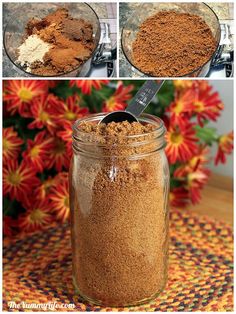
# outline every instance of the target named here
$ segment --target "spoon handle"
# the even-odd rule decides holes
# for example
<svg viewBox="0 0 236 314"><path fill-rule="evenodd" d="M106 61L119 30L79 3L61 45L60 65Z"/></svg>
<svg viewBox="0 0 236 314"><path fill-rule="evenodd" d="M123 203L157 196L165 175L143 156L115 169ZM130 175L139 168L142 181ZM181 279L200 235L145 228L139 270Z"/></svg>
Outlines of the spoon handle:
<svg viewBox="0 0 236 314"><path fill-rule="evenodd" d="M137 117L142 113L151 101L152 99L159 90L164 82L164 80L157 80L159 81L151 80L147 80L142 86L131 101L127 107L125 111L126 111Z"/></svg>

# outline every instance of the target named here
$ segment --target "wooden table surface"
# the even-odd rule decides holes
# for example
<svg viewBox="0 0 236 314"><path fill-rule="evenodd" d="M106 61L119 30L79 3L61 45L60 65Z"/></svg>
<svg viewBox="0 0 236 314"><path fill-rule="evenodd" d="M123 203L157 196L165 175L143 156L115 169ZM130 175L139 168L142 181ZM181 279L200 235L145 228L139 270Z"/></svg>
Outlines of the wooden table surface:
<svg viewBox="0 0 236 314"><path fill-rule="evenodd" d="M186 209L201 215L206 215L213 218L220 220L233 225L233 179L231 178L216 174L212 174L212 175L207 185L202 192L202 199L200 203L196 205L191 205Z"/></svg>

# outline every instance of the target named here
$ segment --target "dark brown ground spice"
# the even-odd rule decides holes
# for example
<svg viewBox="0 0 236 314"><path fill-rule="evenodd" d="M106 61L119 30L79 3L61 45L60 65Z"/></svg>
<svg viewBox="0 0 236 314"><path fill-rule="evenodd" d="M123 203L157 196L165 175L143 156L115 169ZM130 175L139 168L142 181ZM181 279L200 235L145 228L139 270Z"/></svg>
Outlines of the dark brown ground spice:
<svg viewBox="0 0 236 314"><path fill-rule="evenodd" d="M127 122L96 125L86 122L80 126L80 130L88 134L88 141L97 143L92 147L99 143L107 147L98 149L97 156L102 153L111 158L92 158L74 155L71 168L70 199L71 207L73 262L73 275L76 286L82 295L91 300L111 306L133 304L137 302L154 296L164 287L167 276L168 232L166 201L164 194L165 184L163 164L163 155L158 152L138 159L132 159L126 158L138 153L150 152L157 146L156 141L152 142L155 133L154 126ZM127 138L127 136L141 134L139 141L147 141L147 144L135 148L129 144L137 143L137 138ZM125 156L125 158L114 158L114 156Z"/></svg>
<svg viewBox="0 0 236 314"><path fill-rule="evenodd" d="M174 77L186 75L195 70L209 60L215 51L216 46L216 42L209 27L203 19L199 16L186 13L180 13L173 11L162 11L146 19L141 25L135 41L132 47L133 51L133 64L141 71L151 76L164 77Z"/></svg>

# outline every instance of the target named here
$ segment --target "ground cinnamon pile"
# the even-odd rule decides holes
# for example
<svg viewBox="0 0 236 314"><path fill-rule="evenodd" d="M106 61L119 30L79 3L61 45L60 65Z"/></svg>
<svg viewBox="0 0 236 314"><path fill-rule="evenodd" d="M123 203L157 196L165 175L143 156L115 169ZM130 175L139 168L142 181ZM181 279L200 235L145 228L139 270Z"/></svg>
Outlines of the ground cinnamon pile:
<svg viewBox="0 0 236 314"><path fill-rule="evenodd" d="M148 75L160 77L171 77L184 76L197 69L210 59L214 52L216 47L216 42L209 27L203 19L199 16L186 13L180 13L173 11L161 11L145 20L141 25L132 47L132 56L134 65L142 72Z"/></svg>
<svg viewBox="0 0 236 314"><path fill-rule="evenodd" d="M42 19L36 19L34 18L29 21L26 26L26 34L24 37L24 41L31 39L32 45L24 46L24 55L27 55L27 49L30 51L33 45L33 52L37 57L37 49L42 51L40 43L36 45L36 49L34 43L36 38L49 45L42 58L38 58L38 60L32 59L32 62L28 59L20 54L18 59L20 60L21 65L33 74L42 75L42 76L63 74L71 71L78 67L90 57L94 48L93 29L90 23L82 19L76 19L71 17L67 9L63 8L59 8ZM21 51L23 46L19 47L19 52Z"/></svg>
<svg viewBox="0 0 236 314"><path fill-rule="evenodd" d="M88 299L102 304L118 306L136 303L158 294L165 284L167 275L167 244L168 236L166 204L164 189L165 176L163 168L163 155L159 153L148 154L155 149L156 141L152 141L155 136L155 128L152 124L143 125L137 122L131 123L126 122L95 125L86 121L79 128L85 135L89 135L88 141L93 142L93 151L98 158L89 158L89 156L75 155L72 164L71 183L70 194L71 192L73 265L74 282L81 295ZM133 157L146 151L147 155L137 158ZM140 135L139 139L131 137L138 134ZM101 149L103 154L107 158L101 158ZM94 148L102 144L101 148Z"/></svg>

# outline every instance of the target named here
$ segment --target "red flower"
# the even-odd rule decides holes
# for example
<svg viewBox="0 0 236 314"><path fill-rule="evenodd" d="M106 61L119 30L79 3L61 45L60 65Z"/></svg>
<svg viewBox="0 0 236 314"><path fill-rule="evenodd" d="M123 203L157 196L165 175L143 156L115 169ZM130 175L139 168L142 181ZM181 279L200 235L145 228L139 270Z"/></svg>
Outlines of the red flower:
<svg viewBox="0 0 236 314"><path fill-rule="evenodd" d="M47 179L42 182L41 183L36 189L35 192L36 198L42 200L46 198L50 192L52 187L56 185L57 181L56 182L56 177L48 177Z"/></svg>
<svg viewBox="0 0 236 314"><path fill-rule="evenodd" d="M48 92L48 87L45 81L33 80L9 80L4 86L4 91L3 100L7 102L7 109L13 116L17 111L23 117L31 117L30 106L35 97L44 94Z"/></svg>
<svg viewBox="0 0 236 314"><path fill-rule="evenodd" d="M10 160L13 159L17 159L20 151L21 151L21 145L25 142L20 138L18 137L16 132L15 132L13 127L9 127L7 128L3 128L3 162L5 163Z"/></svg>
<svg viewBox="0 0 236 314"><path fill-rule="evenodd" d="M39 132L35 137L34 140L28 139L27 142L27 148L22 154L24 158L26 163L30 166L31 166L38 172L43 172L43 170L46 166L46 162L48 158L48 155L50 151L53 147L52 138L47 137L46 131L41 131L43 132Z"/></svg>
<svg viewBox="0 0 236 314"><path fill-rule="evenodd" d="M203 167L201 162L199 161L192 163L191 160L188 164L180 166L180 167L176 169L173 176L183 182L186 189L189 190L189 196L193 204L199 203L200 199L200 191L207 182L210 174L210 170Z"/></svg>
<svg viewBox="0 0 236 314"><path fill-rule="evenodd" d="M161 118L164 123L165 127L167 128L165 129L169 129L170 125L170 119L168 115L164 113Z"/></svg>
<svg viewBox="0 0 236 314"><path fill-rule="evenodd" d="M33 198L24 203L24 207L26 208L26 212L22 214L19 215L18 220L18 225L19 229L23 232L33 232L37 230L41 230L46 227L52 223L51 206L48 200L46 199L42 200L38 200L34 198Z"/></svg>
<svg viewBox="0 0 236 314"><path fill-rule="evenodd" d="M58 178L59 182L57 186L53 187L49 196L49 198L51 201L51 206L56 215L57 219L63 222L65 222L69 217L70 210L69 205L69 189L68 178L66 175L62 175Z"/></svg>
<svg viewBox="0 0 236 314"><path fill-rule="evenodd" d="M212 93L212 87L205 81L198 81L198 87L195 100L193 102L193 111L197 116L198 122L202 127L204 124L204 120L209 120L216 121L217 117L220 115L220 111L223 110L224 107L221 100L220 101L219 94L216 92Z"/></svg>
<svg viewBox="0 0 236 314"><path fill-rule="evenodd" d="M13 227L17 227L16 226L15 220L11 219L13 218L9 216L4 216L3 221L3 233L5 236L9 236L9 237L13 235L14 234Z"/></svg>
<svg viewBox="0 0 236 314"><path fill-rule="evenodd" d="M81 93L90 95L93 87L97 90L99 90L102 88L102 84L108 84L109 82L109 80L71 80L69 84L71 88L72 87L75 86L81 89Z"/></svg>
<svg viewBox="0 0 236 314"><path fill-rule="evenodd" d="M46 94L36 98L31 106L31 112L34 119L34 121L29 124L28 127L30 129L38 128L41 129L44 127L46 127L50 133L54 133L56 126L56 125L53 119L52 108L52 106L58 106L58 107L62 105L62 103L57 97L52 94Z"/></svg>
<svg viewBox="0 0 236 314"><path fill-rule="evenodd" d="M11 200L14 199L20 201L24 200L27 196L31 194L32 190L39 185L40 181L36 176L35 170L27 165L23 160L19 166L18 161L13 159L8 161L8 163L4 166L3 171L3 195L9 194Z"/></svg>
<svg viewBox="0 0 236 314"><path fill-rule="evenodd" d="M190 197L193 204L195 204L199 202L201 198L200 195L200 191L207 182L210 174L210 170L202 167L200 167L193 172L188 174L188 185L190 193Z"/></svg>
<svg viewBox="0 0 236 314"><path fill-rule="evenodd" d="M232 130L231 132L225 135L220 136L218 140L218 149L217 154L215 158L215 164L217 165L219 162L224 163L226 162L226 154L231 154L233 150L233 141L234 137L233 132Z"/></svg>
<svg viewBox="0 0 236 314"><path fill-rule="evenodd" d="M52 143L53 141L53 144L52 148L49 152L47 166L48 169L50 169L54 167L58 172L63 170L61 169L65 168L67 171L69 168L71 155L70 151L68 151L66 144L66 143L59 138L58 137L54 137Z"/></svg>
<svg viewBox="0 0 236 314"><path fill-rule="evenodd" d="M73 122L82 117L86 115L89 111L87 107L80 107L79 104L80 99L78 95L74 95L68 97L65 102L61 101L60 105L55 104L52 110L54 118L56 124L60 124L63 126L66 120L67 121Z"/></svg>
<svg viewBox="0 0 236 314"><path fill-rule="evenodd" d="M205 146L199 145L198 147L198 151L196 153L188 162L187 166L188 166L192 169L196 169L197 167L202 166L208 163L209 161L209 148Z"/></svg>
<svg viewBox="0 0 236 314"><path fill-rule="evenodd" d="M178 91L181 91L192 88L192 87L195 83L195 81L193 80L189 80L190 79L186 80L175 80L173 81L175 89Z"/></svg>
<svg viewBox="0 0 236 314"><path fill-rule="evenodd" d="M72 134L73 132L72 127L72 123L68 121L65 121L63 125L63 129L57 132L57 136L61 138L66 144L67 149L70 155L72 155Z"/></svg>
<svg viewBox="0 0 236 314"><path fill-rule="evenodd" d="M119 81L115 93L109 99L104 102L103 110L101 111L106 112L110 112L118 110L124 110L127 105L127 100L128 100L133 96L129 93L133 90L133 85L125 86L123 85L122 81Z"/></svg>
<svg viewBox="0 0 236 314"><path fill-rule="evenodd" d="M54 88L62 81L60 80L48 80L44 82L48 83L47 84L49 88Z"/></svg>
<svg viewBox="0 0 236 314"><path fill-rule="evenodd" d="M191 88L192 89L187 89L180 93L176 93L175 101L171 103L169 108L167 109L170 113L170 123L173 125L179 125L180 127L184 127L184 126L188 121L190 117L190 115L193 109L193 103L196 97L196 94L195 89Z"/></svg>
<svg viewBox="0 0 236 314"><path fill-rule="evenodd" d="M180 128L181 127L173 127L172 125L167 133L166 138L167 143L166 150L166 152L167 156L171 164L173 164L178 161L184 162L188 160L194 155L197 150L197 146L196 142L199 140L196 137L195 131L193 128L193 124L189 123L186 123L184 127Z"/></svg>
<svg viewBox="0 0 236 314"><path fill-rule="evenodd" d="M189 194L188 190L183 187L177 187L170 191L170 202L171 206L178 207L184 207L188 204L189 200Z"/></svg>

